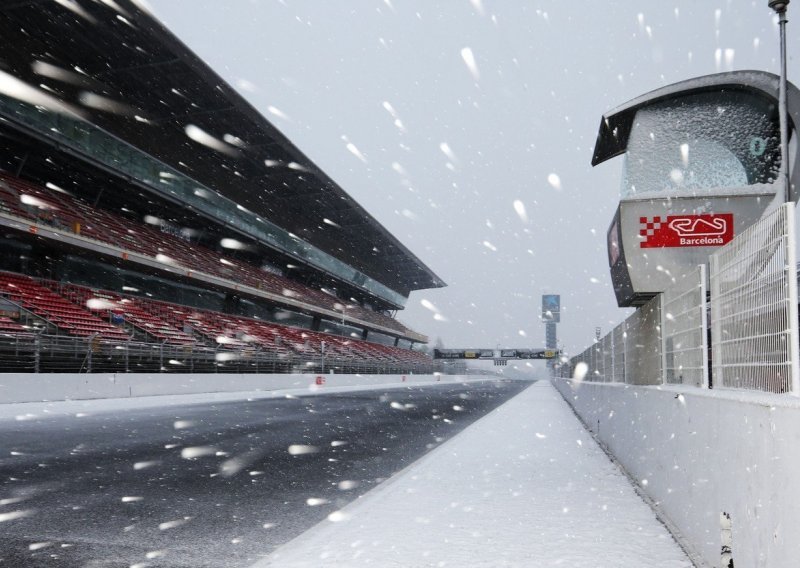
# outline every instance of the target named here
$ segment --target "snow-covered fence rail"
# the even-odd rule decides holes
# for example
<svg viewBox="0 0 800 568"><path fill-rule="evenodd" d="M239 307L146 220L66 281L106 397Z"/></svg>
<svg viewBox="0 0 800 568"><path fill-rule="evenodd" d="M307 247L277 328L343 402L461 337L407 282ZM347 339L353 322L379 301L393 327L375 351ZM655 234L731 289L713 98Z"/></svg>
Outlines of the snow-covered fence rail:
<svg viewBox="0 0 800 568"><path fill-rule="evenodd" d="M714 386L761 390L779 393L793 391L798 394L798 302L796 256L794 234L794 203L782 206L744 231L727 245L711 255L710 264L712 332L712 366Z"/></svg>

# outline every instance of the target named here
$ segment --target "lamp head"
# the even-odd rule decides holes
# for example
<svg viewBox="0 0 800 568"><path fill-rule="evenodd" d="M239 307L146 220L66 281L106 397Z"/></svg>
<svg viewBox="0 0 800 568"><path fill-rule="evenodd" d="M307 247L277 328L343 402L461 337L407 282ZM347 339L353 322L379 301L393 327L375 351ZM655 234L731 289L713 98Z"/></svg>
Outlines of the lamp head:
<svg viewBox="0 0 800 568"><path fill-rule="evenodd" d="M790 1L791 0L768 0L768 6L774 10L778 14L785 12Z"/></svg>

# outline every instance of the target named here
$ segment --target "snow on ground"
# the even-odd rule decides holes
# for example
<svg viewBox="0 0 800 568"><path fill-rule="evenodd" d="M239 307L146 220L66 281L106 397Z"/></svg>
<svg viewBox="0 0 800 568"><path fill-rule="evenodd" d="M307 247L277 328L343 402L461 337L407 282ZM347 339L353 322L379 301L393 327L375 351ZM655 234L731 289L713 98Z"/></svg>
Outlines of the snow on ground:
<svg viewBox="0 0 800 568"><path fill-rule="evenodd" d="M634 568L653 565L663 568L692 567L689 560L621 472L600 449L550 383L540 382L512 399L412 465L312 529L276 550L260 567L343 566L415 567L440 566L505 566L536 567L540 566Z"/></svg>

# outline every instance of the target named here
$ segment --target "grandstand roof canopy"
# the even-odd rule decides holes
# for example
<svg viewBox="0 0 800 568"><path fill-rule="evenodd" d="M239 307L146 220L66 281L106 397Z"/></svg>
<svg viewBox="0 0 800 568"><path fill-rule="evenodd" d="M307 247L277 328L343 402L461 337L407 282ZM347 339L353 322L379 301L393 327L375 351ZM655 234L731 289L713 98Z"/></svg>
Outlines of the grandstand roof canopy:
<svg viewBox="0 0 800 568"><path fill-rule="evenodd" d="M404 295L412 290L445 286L444 282L382 226L205 63L152 16L130 0L96 1L9 0L0 4L0 30L4 46L0 59L0 68L33 86L42 86L79 109L89 121L136 146L200 182ZM193 125L223 142L224 151L215 150L187 137L186 126Z"/></svg>

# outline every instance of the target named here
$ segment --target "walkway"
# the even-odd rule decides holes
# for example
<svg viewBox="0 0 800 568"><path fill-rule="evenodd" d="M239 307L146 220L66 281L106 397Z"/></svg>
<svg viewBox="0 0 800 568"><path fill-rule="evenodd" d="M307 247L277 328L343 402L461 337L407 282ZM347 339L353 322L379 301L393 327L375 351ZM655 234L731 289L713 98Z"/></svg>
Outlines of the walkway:
<svg viewBox="0 0 800 568"><path fill-rule="evenodd" d="M512 567L537 567L541 566L631 568L651 567L686 568L693 566L652 511L638 496L629 482L592 439L551 384L540 381L388 481L273 553L260 567L340 566L417 567L439 566Z"/></svg>

